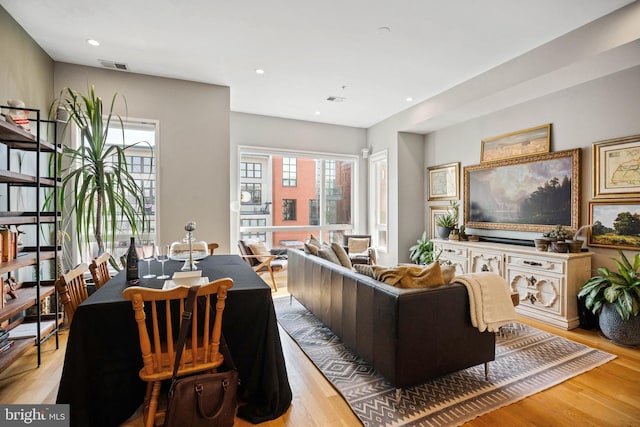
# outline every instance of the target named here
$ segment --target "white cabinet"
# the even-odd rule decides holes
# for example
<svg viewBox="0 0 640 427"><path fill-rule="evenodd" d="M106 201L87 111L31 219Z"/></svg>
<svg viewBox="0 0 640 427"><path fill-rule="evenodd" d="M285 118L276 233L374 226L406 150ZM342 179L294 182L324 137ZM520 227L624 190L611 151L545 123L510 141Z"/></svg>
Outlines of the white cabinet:
<svg viewBox="0 0 640 427"><path fill-rule="evenodd" d="M581 286L591 275L591 252L567 253L540 252L531 247L498 243L482 242L450 241L433 239L435 254L440 253L440 259L452 262L456 267L456 273L490 271L503 277L509 285L510 290L519 294L519 304L516 308L517 313L564 329L574 329L579 323L577 304L577 293Z"/></svg>

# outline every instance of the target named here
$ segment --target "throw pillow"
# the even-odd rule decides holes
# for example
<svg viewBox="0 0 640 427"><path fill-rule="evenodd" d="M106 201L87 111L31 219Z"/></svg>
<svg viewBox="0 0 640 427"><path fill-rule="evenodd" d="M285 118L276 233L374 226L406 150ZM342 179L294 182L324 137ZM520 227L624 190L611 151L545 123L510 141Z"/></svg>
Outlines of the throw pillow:
<svg viewBox="0 0 640 427"><path fill-rule="evenodd" d="M318 254L320 257L332 262L338 265L342 265L338 257L330 246L326 245L321 245L323 246L319 249Z"/></svg>
<svg viewBox="0 0 640 427"><path fill-rule="evenodd" d="M331 247L334 252L338 258L340 262L341 265L350 269L354 268L353 267L349 256L343 246L337 243L333 242L332 244L331 242Z"/></svg>
<svg viewBox="0 0 640 427"><path fill-rule="evenodd" d="M444 280L444 284L450 284L454 282L455 278L455 266L451 265L442 265L440 266Z"/></svg>
<svg viewBox="0 0 640 427"><path fill-rule="evenodd" d="M367 251L370 245L369 238L348 238L348 246L347 244L349 254L353 255L358 254L367 254Z"/></svg>
<svg viewBox="0 0 640 427"><path fill-rule="evenodd" d="M372 265L364 264L353 264L353 269L354 267L355 271L359 273L367 276L373 278L374 276L373 266Z"/></svg>
<svg viewBox="0 0 640 427"><path fill-rule="evenodd" d="M309 253L313 255L318 256L319 247L312 244L308 242L305 242L304 247L305 245L305 250Z"/></svg>
<svg viewBox="0 0 640 427"><path fill-rule="evenodd" d="M308 241L308 243L313 245L319 248L323 245L322 244L315 236L311 235Z"/></svg>
<svg viewBox="0 0 640 427"><path fill-rule="evenodd" d="M270 252L262 241L255 241L253 242L249 242L247 245L252 252L257 258L261 263L268 260L271 254Z"/></svg>
<svg viewBox="0 0 640 427"><path fill-rule="evenodd" d="M377 266L373 266L374 278L385 283L401 288L417 288L440 285L444 284L444 280L439 262L435 262L426 266L414 266L406 265L388 268Z"/></svg>

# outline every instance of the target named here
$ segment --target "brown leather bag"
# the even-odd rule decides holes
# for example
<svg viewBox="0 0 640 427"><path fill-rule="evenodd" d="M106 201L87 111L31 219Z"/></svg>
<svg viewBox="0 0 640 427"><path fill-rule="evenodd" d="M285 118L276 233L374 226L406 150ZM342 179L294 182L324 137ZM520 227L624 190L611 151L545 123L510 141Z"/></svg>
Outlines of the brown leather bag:
<svg viewBox="0 0 640 427"><path fill-rule="evenodd" d="M238 373L223 336L221 338L220 350L224 357L226 364L232 369L223 372L198 374L181 378L176 377L187 333L191 323L191 315L198 286L193 286L190 290L185 307L186 317L183 313L171 386L169 392L164 427L171 427L229 427L233 426L237 407L237 391L239 383Z"/></svg>

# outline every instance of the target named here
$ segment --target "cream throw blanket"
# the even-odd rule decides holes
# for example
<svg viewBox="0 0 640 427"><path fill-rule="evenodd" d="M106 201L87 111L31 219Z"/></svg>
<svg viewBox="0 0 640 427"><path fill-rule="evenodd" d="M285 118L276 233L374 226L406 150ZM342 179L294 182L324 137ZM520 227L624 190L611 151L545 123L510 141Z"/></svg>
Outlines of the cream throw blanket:
<svg viewBox="0 0 640 427"><path fill-rule="evenodd" d="M478 328L480 332L487 330L491 332L497 332L501 326L516 320L516 313L512 302L508 285L502 277L494 273L473 273L456 276L455 281L463 284L467 287L470 304L470 310L472 325Z"/></svg>

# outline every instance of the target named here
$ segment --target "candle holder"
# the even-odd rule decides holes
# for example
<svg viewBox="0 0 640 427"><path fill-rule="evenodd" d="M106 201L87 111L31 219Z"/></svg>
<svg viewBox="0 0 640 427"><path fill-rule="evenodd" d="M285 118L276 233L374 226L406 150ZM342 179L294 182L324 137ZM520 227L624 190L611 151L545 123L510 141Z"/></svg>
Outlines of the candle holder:
<svg viewBox="0 0 640 427"><path fill-rule="evenodd" d="M183 271L190 271L197 270L196 266L193 259L193 239L192 232L196 230L196 225L195 221L189 221L184 227L187 232L187 236L184 238L187 240L189 247L189 256L181 269Z"/></svg>

